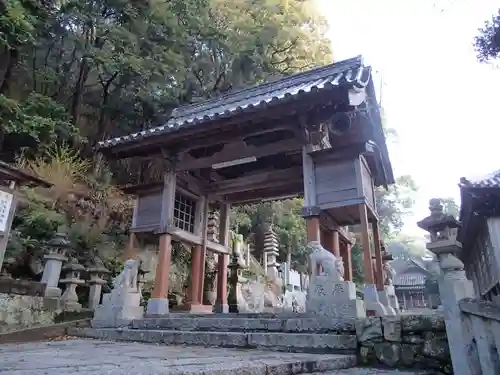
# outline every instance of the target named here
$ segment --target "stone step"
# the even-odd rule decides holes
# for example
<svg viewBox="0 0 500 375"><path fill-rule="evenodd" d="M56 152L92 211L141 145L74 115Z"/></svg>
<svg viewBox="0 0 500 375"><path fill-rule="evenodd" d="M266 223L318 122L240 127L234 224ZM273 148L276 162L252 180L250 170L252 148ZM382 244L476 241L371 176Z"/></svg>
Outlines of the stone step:
<svg viewBox="0 0 500 375"><path fill-rule="evenodd" d="M311 353L354 353L357 347L357 340L355 335L349 335L298 333L266 332L238 332L208 331L204 332L172 330L157 330L151 329L145 330L126 328L70 328L67 333L74 336L94 338L103 340L132 341L148 343L160 343L170 345L187 345L211 347L236 348L254 348L281 351Z"/></svg>
<svg viewBox="0 0 500 375"><path fill-rule="evenodd" d="M227 316L222 315L216 318L212 317L196 317L184 316L180 317L174 316L151 318L146 318L133 321L131 327L135 329L159 329L189 331L219 331L242 332L257 332L261 331L270 332L279 332L302 333L308 332L319 333L333 333L350 332L354 333L356 329L356 319L342 318L344 319L334 319L321 317L309 318L305 317L297 318L249 318L237 316Z"/></svg>
<svg viewBox="0 0 500 375"><path fill-rule="evenodd" d="M309 375L437 375L436 372L421 370L409 370L391 369L373 368L355 367L345 369L339 369L323 372L316 372Z"/></svg>
<svg viewBox="0 0 500 375"><path fill-rule="evenodd" d="M292 353L238 349L168 346L129 342L113 342L97 340L85 340L77 339L52 342L44 342L16 345L5 344L0 352L0 373L14 375L37 375L42 374L61 375L65 374L80 375L126 375L187 375L293 375L325 372L349 368L356 365L356 357L351 355Z"/></svg>

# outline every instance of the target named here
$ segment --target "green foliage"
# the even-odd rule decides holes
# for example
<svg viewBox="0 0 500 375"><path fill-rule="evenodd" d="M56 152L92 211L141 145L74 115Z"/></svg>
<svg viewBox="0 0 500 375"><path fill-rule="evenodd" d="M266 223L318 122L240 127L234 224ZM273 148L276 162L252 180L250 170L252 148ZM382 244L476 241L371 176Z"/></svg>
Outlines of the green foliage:
<svg viewBox="0 0 500 375"><path fill-rule="evenodd" d="M415 202L415 195L418 189L416 184L412 177L408 175L397 177L396 183L387 190L381 187L376 190L376 203L378 213L381 219L380 223L380 227L383 237L387 238L400 231L404 223L404 218L411 213Z"/></svg>
<svg viewBox="0 0 500 375"><path fill-rule="evenodd" d="M265 202L258 204L238 207L232 211L232 216L231 220L234 230L244 235L245 238L259 231L260 227L265 224L273 224L273 228L277 235L280 247L280 253L279 260L284 261L286 253L290 252L292 256L292 260L296 268L305 272L306 257L305 250L306 233L305 222L300 215L303 204L303 199L291 199L281 201L269 202Z"/></svg>
<svg viewBox="0 0 500 375"><path fill-rule="evenodd" d="M451 215L458 220L460 212L460 208L459 206L454 199L454 198L449 197L451 198L445 198L441 199L441 203L443 206L443 212L446 214Z"/></svg>

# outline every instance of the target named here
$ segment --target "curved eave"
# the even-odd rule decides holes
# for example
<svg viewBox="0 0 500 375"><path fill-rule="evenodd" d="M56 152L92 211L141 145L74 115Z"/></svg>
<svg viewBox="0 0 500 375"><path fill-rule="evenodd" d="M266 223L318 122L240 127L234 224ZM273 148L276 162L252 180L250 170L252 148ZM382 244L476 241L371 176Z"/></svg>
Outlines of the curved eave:
<svg viewBox="0 0 500 375"><path fill-rule="evenodd" d="M108 148L113 148L123 144L130 144L148 138L185 130L192 127L213 122L223 121L235 116L262 110L310 95L315 94L323 90L331 90L337 88L341 88L348 92L358 92L363 91L371 80L371 67L364 66L361 57L347 60L287 77L280 80L229 93L216 98L199 103L176 108L172 113L172 117L164 124L132 134L99 142L98 149L102 151Z"/></svg>
<svg viewBox="0 0 500 375"><path fill-rule="evenodd" d="M460 186L461 203L460 206L460 218L459 220L462 224L458 234L458 240L463 243L464 248L469 246L471 241L475 239L477 232L480 228L485 218L491 217L500 214L500 187L487 187L469 186Z"/></svg>
<svg viewBox="0 0 500 375"><path fill-rule="evenodd" d="M112 158L122 158L135 156L139 148L147 147L147 152L152 154L162 147L168 147L169 142L193 135L199 136L208 132L216 130L220 126L229 126L230 128L238 122L240 118L248 118L248 115L274 110L279 110L279 107L291 104L295 102L298 104L321 96L330 101L331 97L338 97L339 102L349 102L349 91L346 87L329 84L325 84L322 88L313 88L308 91L300 91L293 95L286 95L282 98L274 98L268 101L263 101L253 105L248 105L245 107L238 107L234 111L208 116L178 125L174 126L164 126L150 129L146 132L137 133L107 141L98 145L96 150L103 153ZM298 105L294 108L300 108ZM263 118L261 122L266 121Z"/></svg>

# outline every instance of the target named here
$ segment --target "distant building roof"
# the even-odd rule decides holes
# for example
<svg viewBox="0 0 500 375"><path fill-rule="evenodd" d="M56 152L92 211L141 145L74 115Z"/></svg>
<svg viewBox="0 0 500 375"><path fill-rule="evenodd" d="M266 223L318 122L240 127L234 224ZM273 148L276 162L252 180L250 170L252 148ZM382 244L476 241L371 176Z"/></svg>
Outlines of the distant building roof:
<svg viewBox="0 0 500 375"><path fill-rule="evenodd" d="M491 217L500 216L500 170L498 170L478 178L470 179L462 177L459 184L461 199L459 220L462 224L458 234L458 239L464 247L472 249L471 245L476 239L477 235L484 225L484 218Z"/></svg>
<svg viewBox="0 0 500 375"><path fill-rule="evenodd" d="M421 287L425 286L426 275L422 273L422 274L415 273L409 274L404 274L404 273L400 275L396 275L394 282L395 287L396 286L405 287Z"/></svg>
<svg viewBox="0 0 500 375"><path fill-rule="evenodd" d="M390 263L392 267L396 272L396 276L394 280L394 284L396 287L411 288L419 288L425 286L425 281L429 273L424 263L417 259L410 259L408 260L398 259L391 262ZM413 270L416 269L422 271L421 273L417 273Z"/></svg>
<svg viewBox="0 0 500 375"><path fill-rule="evenodd" d="M460 179L459 187L462 188L473 187L477 188L486 187L484 188L491 187L500 187L500 170L495 171L479 178L472 179L470 180L464 177Z"/></svg>

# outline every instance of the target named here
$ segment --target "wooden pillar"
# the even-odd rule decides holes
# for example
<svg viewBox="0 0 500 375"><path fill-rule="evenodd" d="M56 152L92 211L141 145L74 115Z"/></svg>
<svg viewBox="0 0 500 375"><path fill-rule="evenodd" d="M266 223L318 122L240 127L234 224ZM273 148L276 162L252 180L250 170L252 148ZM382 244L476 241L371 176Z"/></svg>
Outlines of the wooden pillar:
<svg viewBox="0 0 500 375"><path fill-rule="evenodd" d="M154 288L151 297L148 301L147 312L148 315L161 315L169 312L168 291L168 277L171 266L171 255L172 249L171 242L170 227L173 221L176 186L176 175L173 168L164 173L162 196L161 201L161 211L160 224L158 232L159 236L159 253L156 271Z"/></svg>
<svg viewBox="0 0 500 375"><path fill-rule="evenodd" d="M208 200L206 197L202 197L198 202L202 208L202 214L203 216L201 230L202 237L201 254L201 258L198 270L199 277L198 286L198 297L199 301L203 301L204 284L205 268L206 257L208 234L207 230L208 224L208 213L209 209Z"/></svg>
<svg viewBox="0 0 500 375"><path fill-rule="evenodd" d="M384 291L383 267L382 257L381 244L380 234L378 222L377 220L374 220L372 224L373 236L375 252L375 267L377 275L376 276L376 286L378 291Z"/></svg>
<svg viewBox="0 0 500 375"><path fill-rule="evenodd" d="M228 300L227 296L228 282L228 272L229 254L218 254L217 277L217 294L215 307L215 311L221 313L228 313ZM229 253L229 239L230 217L230 204L222 203L220 211L219 240L219 243L225 247Z"/></svg>
<svg viewBox="0 0 500 375"><path fill-rule="evenodd" d="M333 231L329 231L327 238L328 243L327 241L326 245L330 251L334 254L335 257L340 257L340 248L339 235L338 231L334 230Z"/></svg>
<svg viewBox="0 0 500 375"><path fill-rule="evenodd" d="M203 280L202 268L203 252L202 254L203 249L201 245L194 245L191 250L191 270L190 303L193 305L200 305L202 302L202 297L200 293L200 288L203 284Z"/></svg>
<svg viewBox="0 0 500 375"><path fill-rule="evenodd" d="M156 271L154 288L150 298L159 299L168 299L168 275L170 270L171 264L171 236L168 234L161 234L159 240L159 253L158 262Z"/></svg>
<svg viewBox="0 0 500 375"><path fill-rule="evenodd" d="M304 193L304 208L310 212L317 211L316 204L316 191L315 187L314 164L312 157L308 153L307 147L303 147L302 154ZM320 221L319 213L314 212L314 216L308 214L305 218L306 222L307 242L316 241L321 242Z"/></svg>
<svg viewBox="0 0 500 375"><path fill-rule="evenodd" d="M347 281L353 281L352 278L352 264L351 249L351 245L347 243L345 245L344 251L344 255L342 256L344 264L344 279Z"/></svg>
<svg viewBox="0 0 500 375"><path fill-rule="evenodd" d="M319 216L312 216L306 218L306 220L307 242L316 241L321 242L320 227L320 220Z"/></svg>
<svg viewBox="0 0 500 375"><path fill-rule="evenodd" d="M364 280L365 284L374 284L374 277L373 273L371 252L370 247L369 230L367 212L367 208L365 204L360 204L359 208L361 223L361 245L363 250L364 270Z"/></svg>
<svg viewBox="0 0 500 375"><path fill-rule="evenodd" d="M320 242L324 248L325 248L331 252L332 252L330 237L330 233L329 229L323 228L320 227Z"/></svg>

